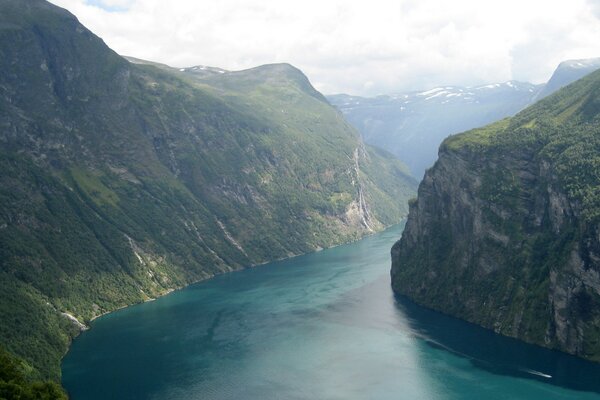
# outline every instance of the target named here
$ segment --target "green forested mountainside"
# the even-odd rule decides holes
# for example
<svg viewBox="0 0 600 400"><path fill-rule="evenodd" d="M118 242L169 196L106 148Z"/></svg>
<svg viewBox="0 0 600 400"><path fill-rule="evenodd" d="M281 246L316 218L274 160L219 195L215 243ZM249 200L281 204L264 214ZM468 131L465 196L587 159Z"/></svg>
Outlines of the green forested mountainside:
<svg viewBox="0 0 600 400"><path fill-rule="evenodd" d="M42 0L0 0L0 217L0 344L24 360L32 377L59 378L59 361L73 336L94 317L123 306L153 298L168 291L220 273L353 240L399 221L407 212L406 200L414 194L416 183L406 174L404 166L390 155L363 145L357 134L323 98L300 71L286 64L262 66L251 70L200 75L163 66L131 63L115 53L67 12Z"/></svg>
<svg viewBox="0 0 600 400"><path fill-rule="evenodd" d="M570 85L513 117L488 126L451 137L441 145L439 159L419 187L417 201L412 203L404 236L393 248L392 284L395 290L427 306L468 320L506 335L594 360L600 360L600 71L597 71Z"/></svg>
<svg viewBox="0 0 600 400"><path fill-rule="evenodd" d="M15 399L22 400L66 400L67 396L57 383L49 381L44 382L40 381L30 382L27 378L27 373L24 369L24 364L0 347L0 399L7 400L11 400Z"/></svg>

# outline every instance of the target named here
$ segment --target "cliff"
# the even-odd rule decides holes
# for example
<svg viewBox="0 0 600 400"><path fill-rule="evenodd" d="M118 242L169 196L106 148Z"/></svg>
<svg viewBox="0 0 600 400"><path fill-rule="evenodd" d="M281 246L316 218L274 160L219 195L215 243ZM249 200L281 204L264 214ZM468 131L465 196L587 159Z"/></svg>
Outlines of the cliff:
<svg viewBox="0 0 600 400"><path fill-rule="evenodd" d="M395 291L423 305L491 329L498 333L600 362L600 72L595 72L539 102L513 117L482 128L448 138L440 147L438 161L426 174L418 189L418 198L412 202L404 235L392 248L392 286Z"/></svg>
<svg viewBox="0 0 600 400"><path fill-rule="evenodd" d="M150 63L131 63L114 52L67 11L41 0L0 0L0 271L0 345L24 360L31 375L59 379L59 361L73 336L95 316L135 303L145 301L193 282L225 272L350 241L399 221L408 212L402 200L414 194L415 182L405 173L403 165L389 154L364 146L357 134L299 70L285 64L258 67L247 71L232 72L216 69L204 75Z"/></svg>

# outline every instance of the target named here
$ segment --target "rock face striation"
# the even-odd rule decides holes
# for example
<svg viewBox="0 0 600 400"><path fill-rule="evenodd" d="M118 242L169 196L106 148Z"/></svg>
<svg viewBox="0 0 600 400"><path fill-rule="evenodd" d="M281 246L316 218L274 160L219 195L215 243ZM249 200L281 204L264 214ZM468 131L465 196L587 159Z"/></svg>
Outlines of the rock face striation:
<svg viewBox="0 0 600 400"><path fill-rule="evenodd" d="M346 242L400 221L407 214L406 200L415 193L416 184L393 155L364 145L358 134L310 83L302 72L288 64L267 65L237 72L205 67L178 68L120 57L68 12L43 0L0 0L0 235L0 345L23 359L34 374L58 379L60 359L72 337L93 318L126 305L150 299L187 284L225 272Z"/></svg>
<svg viewBox="0 0 600 400"><path fill-rule="evenodd" d="M594 72L514 116L483 128L450 137L441 144L438 161L426 174L418 189L418 198L411 202L409 216L403 236L392 248L392 286L395 291L423 305L491 329L498 333L600 362L600 72Z"/></svg>

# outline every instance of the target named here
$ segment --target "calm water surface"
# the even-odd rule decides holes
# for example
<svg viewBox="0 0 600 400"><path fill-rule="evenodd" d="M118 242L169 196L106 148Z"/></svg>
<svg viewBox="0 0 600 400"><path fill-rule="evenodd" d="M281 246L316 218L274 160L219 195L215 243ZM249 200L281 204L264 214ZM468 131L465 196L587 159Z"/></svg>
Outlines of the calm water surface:
<svg viewBox="0 0 600 400"><path fill-rule="evenodd" d="M416 306L404 299L394 297L389 285L390 247L401 234L402 226L397 227L349 245L214 278L151 302L131 307L100 318L74 342L63 363L63 382L73 400L118 399L411 399L449 400L454 399L600 399L600 366L495 335L477 327Z"/></svg>

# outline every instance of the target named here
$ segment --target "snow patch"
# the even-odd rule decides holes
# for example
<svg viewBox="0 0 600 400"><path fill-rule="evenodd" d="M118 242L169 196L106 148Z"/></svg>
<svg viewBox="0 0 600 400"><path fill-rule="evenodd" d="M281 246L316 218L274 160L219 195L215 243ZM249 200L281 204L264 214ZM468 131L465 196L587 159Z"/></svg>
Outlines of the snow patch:
<svg viewBox="0 0 600 400"><path fill-rule="evenodd" d="M562 63L563 64L571 68L577 69L595 67L600 67L600 58L593 58L591 59L568 60Z"/></svg>
<svg viewBox="0 0 600 400"><path fill-rule="evenodd" d="M446 89L442 87L438 87L430 90L418 93L417 92L417 96L429 96L437 92L445 90Z"/></svg>
<svg viewBox="0 0 600 400"><path fill-rule="evenodd" d="M432 94L432 95L425 98L426 101L442 95L450 93L448 91L444 90L440 91L436 92L438 93Z"/></svg>
<svg viewBox="0 0 600 400"><path fill-rule="evenodd" d="M498 83L494 84L491 84L478 87L475 89L491 89L495 88L500 87L500 84Z"/></svg>

